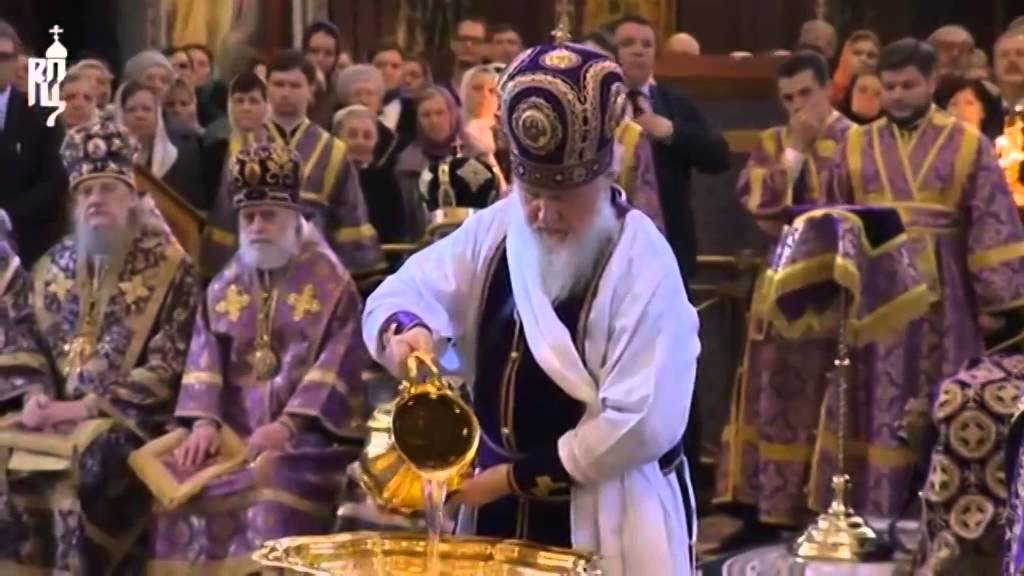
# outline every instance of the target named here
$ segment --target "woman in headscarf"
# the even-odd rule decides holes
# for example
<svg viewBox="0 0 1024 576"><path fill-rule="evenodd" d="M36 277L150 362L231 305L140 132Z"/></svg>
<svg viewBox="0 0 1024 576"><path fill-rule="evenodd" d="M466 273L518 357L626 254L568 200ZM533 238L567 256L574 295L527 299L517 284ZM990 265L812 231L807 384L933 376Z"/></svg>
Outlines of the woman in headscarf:
<svg viewBox="0 0 1024 576"><path fill-rule="evenodd" d="M421 175L431 164L452 156L485 157L476 140L464 130L460 110L446 89L434 86L426 89L416 103L417 133L416 140L399 155L395 169L397 179L407 213L406 228L412 235L408 239L414 241L421 238L426 228L425 216L421 208L419 187Z"/></svg>
<svg viewBox="0 0 1024 576"><path fill-rule="evenodd" d="M831 100L834 106L839 106L849 87L854 76L867 72L873 72L877 64L881 46L878 36L870 30L858 30L852 33L844 45L832 82Z"/></svg>
<svg viewBox="0 0 1024 576"><path fill-rule="evenodd" d="M332 123L332 133L346 144L346 156L358 166L361 187L366 203L370 222L377 231L381 241L387 243L401 242L410 237L404 225L406 211L395 174L393 161L382 165L377 161L375 152L379 147L378 131L387 129L371 109L361 104L353 104L337 112Z"/></svg>
<svg viewBox="0 0 1024 576"><path fill-rule="evenodd" d="M175 144L168 135L160 102L154 89L143 83L132 80L121 86L115 97L115 116L118 122L124 125L138 141L143 149L137 163L161 180L198 210L206 211L212 198L205 184L201 154L197 139L184 140L184 145Z"/></svg>
<svg viewBox="0 0 1024 576"><path fill-rule="evenodd" d="M349 67L337 75L335 92L343 107L358 105L365 107L376 119L377 138L373 154L372 164L392 170L395 162L404 145L399 141L395 133L384 124L380 117L385 90L382 76L379 70L372 65L358 64ZM337 114L335 114L332 124L336 127Z"/></svg>
<svg viewBox="0 0 1024 576"><path fill-rule="evenodd" d="M836 109L854 123L861 125L869 124L882 117L881 96L881 80L876 72L864 72L853 77L841 103Z"/></svg>

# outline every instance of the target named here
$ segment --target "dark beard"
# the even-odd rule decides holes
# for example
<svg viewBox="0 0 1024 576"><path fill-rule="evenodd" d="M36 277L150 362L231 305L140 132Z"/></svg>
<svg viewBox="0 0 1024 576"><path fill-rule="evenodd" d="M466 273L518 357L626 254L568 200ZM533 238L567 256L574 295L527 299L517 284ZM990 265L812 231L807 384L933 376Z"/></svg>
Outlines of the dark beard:
<svg viewBox="0 0 1024 576"><path fill-rule="evenodd" d="M883 111L886 117L901 130L908 130L912 128L923 118L927 115L931 108L932 104L929 102L920 108L914 111L908 116L901 118L897 118L893 116L887 111Z"/></svg>

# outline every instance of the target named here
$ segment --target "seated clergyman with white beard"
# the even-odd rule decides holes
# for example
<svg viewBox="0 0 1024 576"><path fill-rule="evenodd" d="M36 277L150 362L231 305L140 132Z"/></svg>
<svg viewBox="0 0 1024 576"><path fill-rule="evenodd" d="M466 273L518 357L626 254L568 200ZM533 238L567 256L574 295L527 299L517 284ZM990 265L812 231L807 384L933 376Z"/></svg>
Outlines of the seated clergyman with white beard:
<svg viewBox="0 0 1024 576"><path fill-rule="evenodd" d="M689 528L675 468L680 461L679 446L689 409L699 348L697 315L688 301L672 252L654 224L638 210L630 209L611 177L614 130L623 117L626 93L619 67L605 56L581 46L564 44L534 48L510 65L502 84L502 121L512 144L513 194L470 218L452 234L412 257L369 298L363 324L365 340L373 355L397 376L412 350L439 354L453 342L483 432L476 464L481 473L466 482L450 501L464 506L459 528L484 536L524 539L548 545L591 550L602 555L604 573L613 576L641 574L680 575L691 574Z"/></svg>
<svg viewBox="0 0 1024 576"><path fill-rule="evenodd" d="M0 453L10 453L5 480L14 505L14 521L21 524L16 557L0 559L0 573L141 573L143 548L140 543L149 519L151 501L145 487L135 479L126 461L130 452L161 433L170 422L200 290L196 269L134 184L134 161L139 147L122 127L105 122L70 130L60 151L69 175L75 231L49 250L32 269L31 310L52 379L44 389L27 389L19 425L0 434Z"/></svg>
<svg viewBox="0 0 1024 576"><path fill-rule="evenodd" d="M286 536L329 532L348 464L360 454L368 406L360 373L368 361L360 330L361 301L355 282L313 225L306 222L300 214L301 160L295 152L280 145L260 144L243 149L232 159L231 174L240 235L240 250L211 282L197 316L175 415L178 424L190 430L187 441L159 461L181 484L189 481L216 460L225 432L242 440L250 466L223 472L207 482L197 495L180 506L159 513L153 526L150 570L154 572L246 574L260 569L250 555L263 541ZM161 490L159 483L146 481L153 491Z"/></svg>

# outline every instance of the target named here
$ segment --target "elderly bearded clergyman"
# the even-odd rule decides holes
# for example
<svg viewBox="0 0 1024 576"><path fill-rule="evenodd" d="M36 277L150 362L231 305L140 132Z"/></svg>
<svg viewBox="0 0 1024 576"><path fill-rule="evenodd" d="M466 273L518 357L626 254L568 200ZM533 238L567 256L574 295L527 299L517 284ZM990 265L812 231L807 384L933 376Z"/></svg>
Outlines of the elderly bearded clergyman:
<svg viewBox="0 0 1024 576"><path fill-rule="evenodd" d="M619 66L601 54L575 44L536 47L513 62L502 81L502 122L512 142L513 194L474 216L450 236L414 256L370 297L364 317L364 338L376 358L397 374L412 350L439 352L453 342L483 431L477 465L482 472L465 483L453 501L475 511L475 533L594 551L603 556L603 570L610 575L683 575L691 573L689 529L675 466L692 394L699 346L697 314L689 303L672 252L654 224L640 212L624 204L622 191L612 184L613 134L624 113L626 91Z"/></svg>

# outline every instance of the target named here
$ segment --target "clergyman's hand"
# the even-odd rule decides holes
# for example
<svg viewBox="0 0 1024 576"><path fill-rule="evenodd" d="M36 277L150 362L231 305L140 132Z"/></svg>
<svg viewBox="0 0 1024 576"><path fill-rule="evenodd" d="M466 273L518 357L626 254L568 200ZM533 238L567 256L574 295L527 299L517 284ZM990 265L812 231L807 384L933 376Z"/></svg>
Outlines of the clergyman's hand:
<svg viewBox="0 0 1024 576"><path fill-rule="evenodd" d="M255 461L262 453L266 452L281 451L285 448L292 437L292 431L286 426L277 421L261 426L251 436L248 441L246 456L250 462Z"/></svg>
<svg viewBox="0 0 1024 576"><path fill-rule="evenodd" d="M46 427L45 408L50 402L49 397L42 393L38 393L29 397L25 402L21 416L21 424L27 428L34 430L40 430Z"/></svg>
<svg viewBox="0 0 1024 576"><path fill-rule="evenodd" d="M174 451L174 456L177 464L183 468L195 468L205 463L207 459L216 455L219 450L220 435L216 424L211 422L198 424L193 428L185 442Z"/></svg>
<svg viewBox="0 0 1024 576"><path fill-rule="evenodd" d="M386 369L394 376L401 379L406 377L406 365L408 357L414 352L422 352L433 357L433 336L429 330L419 325L399 335L386 335L384 341L385 351L384 364Z"/></svg>

